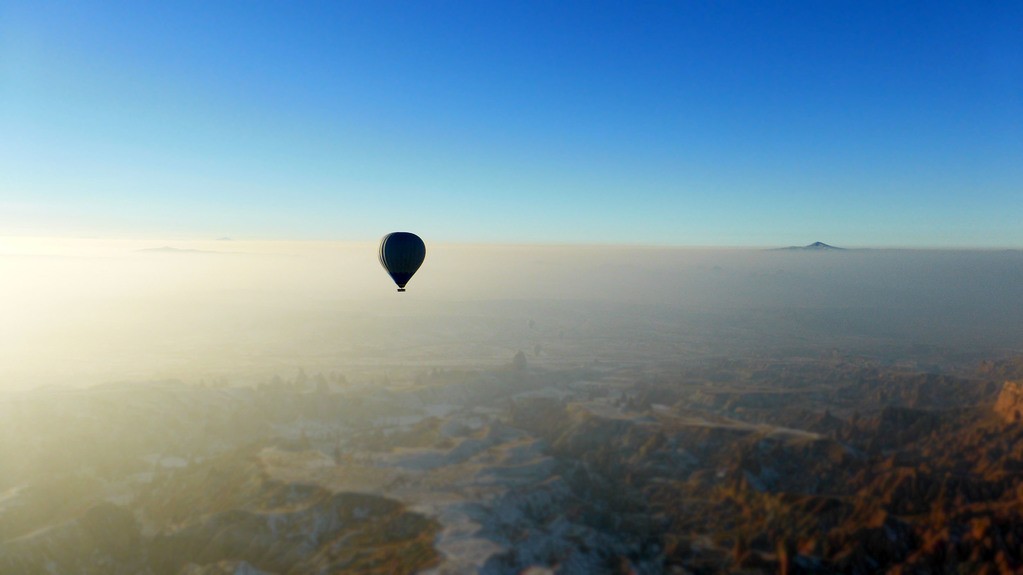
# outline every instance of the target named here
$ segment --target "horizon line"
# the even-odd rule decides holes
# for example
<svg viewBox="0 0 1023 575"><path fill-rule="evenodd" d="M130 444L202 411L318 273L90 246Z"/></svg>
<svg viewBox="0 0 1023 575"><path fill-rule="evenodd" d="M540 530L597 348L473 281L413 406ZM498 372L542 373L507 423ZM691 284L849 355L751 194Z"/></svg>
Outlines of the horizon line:
<svg viewBox="0 0 1023 575"><path fill-rule="evenodd" d="M451 246L566 248L717 250L750 251L797 249L814 245L819 239L803 244L764 243L760 244L708 244L645 242L536 241L512 241L439 239L441 240L428 240L428 244ZM143 235L51 234L47 235L27 234L0 234L0 240L7 239L28 240L172 242L207 243L277 243L312 244L316 243L361 244L376 244L380 238L305 238L205 236L153 235ZM836 244L821 241L837 251L895 250L909 251L1023 251L1023 246L972 244L937 245L929 244Z"/></svg>

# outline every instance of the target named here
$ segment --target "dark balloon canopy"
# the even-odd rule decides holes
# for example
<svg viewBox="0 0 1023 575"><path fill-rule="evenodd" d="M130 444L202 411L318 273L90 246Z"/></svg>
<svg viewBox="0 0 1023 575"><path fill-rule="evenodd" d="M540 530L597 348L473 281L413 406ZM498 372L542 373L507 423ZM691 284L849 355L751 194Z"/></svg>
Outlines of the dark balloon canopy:
<svg viewBox="0 0 1023 575"><path fill-rule="evenodd" d="M426 247L421 238L411 232L394 232L385 236L381 241L379 252L379 258L382 265L397 285L399 292L405 292L405 286L424 261L426 253Z"/></svg>

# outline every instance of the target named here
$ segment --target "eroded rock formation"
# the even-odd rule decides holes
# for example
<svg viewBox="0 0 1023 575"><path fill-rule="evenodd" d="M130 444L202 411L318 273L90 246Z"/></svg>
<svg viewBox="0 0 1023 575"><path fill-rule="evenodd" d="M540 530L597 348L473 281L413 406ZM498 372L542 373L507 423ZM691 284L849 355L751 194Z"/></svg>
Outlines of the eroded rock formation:
<svg viewBox="0 0 1023 575"><path fill-rule="evenodd" d="M995 412L1005 421L1011 423L1017 423L1023 421L1023 381L1007 381L1004 385L999 395L994 408Z"/></svg>

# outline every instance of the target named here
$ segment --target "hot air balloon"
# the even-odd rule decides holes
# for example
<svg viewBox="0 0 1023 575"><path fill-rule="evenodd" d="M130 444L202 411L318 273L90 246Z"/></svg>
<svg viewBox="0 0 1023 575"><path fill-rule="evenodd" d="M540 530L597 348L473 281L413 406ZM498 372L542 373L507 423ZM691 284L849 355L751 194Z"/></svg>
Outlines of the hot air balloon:
<svg viewBox="0 0 1023 575"><path fill-rule="evenodd" d="M381 264L390 275L398 287L398 292L405 292L405 286L424 261L426 253L426 247L421 238L411 232L393 232L383 237L380 244L379 257Z"/></svg>

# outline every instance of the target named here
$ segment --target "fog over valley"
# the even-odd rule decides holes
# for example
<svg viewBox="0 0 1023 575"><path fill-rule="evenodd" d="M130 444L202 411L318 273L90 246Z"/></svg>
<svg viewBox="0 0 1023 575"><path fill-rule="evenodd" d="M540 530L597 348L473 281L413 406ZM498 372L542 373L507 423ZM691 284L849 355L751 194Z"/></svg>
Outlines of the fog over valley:
<svg viewBox="0 0 1023 575"><path fill-rule="evenodd" d="M812 251L660 248L656 247L431 245L427 263L405 294L395 294L379 265L374 245L313 242L46 240L25 238L0 244L3 361L0 365L1 389L27 388L44 383L71 386L141 379L194 380L223 377L247 382L300 367L330 369L427 363L433 365L495 365L521 349L548 348L536 361L564 364L582 363L604 352L606 360L661 360L836 348L844 352L884 355L881 347L896 346L902 354L915 345L977 353L1018 348L1023 314L1023 251L866 250Z"/></svg>
<svg viewBox="0 0 1023 575"><path fill-rule="evenodd" d="M1023 473L1023 251L693 249L658 247L429 244L427 261L401 294L395 292L370 243L5 238L0 244L0 316L0 572L181 575L321 573L871 573L881 569L933 570L954 563L971 572L992 565L1006 572L1022 567Z"/></svg>

